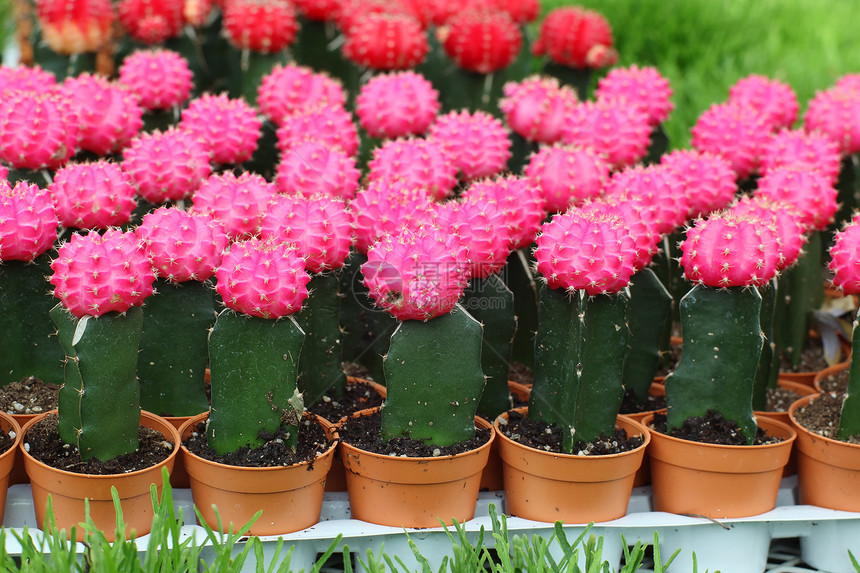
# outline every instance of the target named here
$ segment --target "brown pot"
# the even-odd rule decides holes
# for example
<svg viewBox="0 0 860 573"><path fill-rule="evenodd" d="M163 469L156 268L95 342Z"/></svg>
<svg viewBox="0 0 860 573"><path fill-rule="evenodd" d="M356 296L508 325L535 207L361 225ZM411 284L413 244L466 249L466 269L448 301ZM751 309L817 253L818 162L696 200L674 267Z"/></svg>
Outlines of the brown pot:
<svg viewBox="0 0 860 573"><path fill-rule="evenodd" d="M15 437L13 443L9 449L4 452L0 453L0 523L2 523L7 493L8 486L14 484L11 480L11 475L20 464L18 459L20 456L19 451L23 433L20 426L12 415L0 411L0 431L8 434L11 430L15 432Z"/></svg>
<svg viewBox="0 0 860 573"><path fill-rule="evenodd" d="M190 481L184 463L184 454L180 448L177 454L173 469L170 475L170 484L172 488L190 488ZM193 416L164 416L163 419L169 422L178 431L186 421L188 421Z"/></svg>
<svg viewBox="0 0 860 573"><path fill-rule="evenodd" d="M688 514L710 518L735 518L761 514L774 509L784 466L788 461L796 433L791 427L781 422L763 417L757 421L767 435L783 438L779 443L763 445L723 445L703 443L675 438L651 429L651 442L650 446L653 510L679 514ZM642 423L650 428L653 414L645 418Z"/></svg>
<svg viewBox="0 0 860 573"><path fill-rule="evenodd" d="M502 491L504 486L503 479L502 461L499 452L499 441L496 439L491 447L487 464L483 470L481 479L480 490L485 491ZM528 403L531 387L523 384L512 381L508 381L508 386L513 396L522 402Z"/></svg>
<svg viewBox="0 0 860 573"><path fill-rule="evenodd" d="M650 467L650 459L646 448L641 465L635 476L633 487L641 487L651 484ZM666 396L665 384L656 377L649 390L649 394L653 396ZM624 414L624 415L633 420L640 423L648 415L660 411L666 412L664 408L660 410L655 410ZM663 379L666 377L658 377Z"/></svg>
<svg viewBox="0 0 860 573"><path fill-rule="evenodd" d="M409 458L383 455L360 449L345 442L340 443L342 461L347 471L347 482L352 518L371 523L397 527L418 528L439 527L443 523L450 525L456 520L461 523L474 517L482 471L486 464L495 435L491 425L480 417L475 417L476 426L491 429L492 433L488 442L474 450L450 456ZM354 416L373 415L379 408L374 408L357 412Z"/></svg>
<svg viewBox="0 0 860 573"><path fill-rule="evenodd" d="M645 427L623 415L617 416L617 426L627 431L628 435L643 435L643 445L631 451L609 455L582 456L554 453L528 447L512 440L499 431L500 419L508 417L507 412L495 420L503 465L506 513L518 517L547 522L581 523L607 521L619 518L626 514L636 472L640 466L649 440L649 433ZM527 415L528 408L517 408L517 412Z"/></svg>
<svg viewBox="0 0 860 573"><path fill-rule="evenodd" d="M89 499L89 513L97 528L103 532L109 541L115 541L116 516L111 491L112 487L117 489L127 530L139 537L150 532L153 515L150 488L154 483L160 497L162 488L162 467L172 470L178 450L176 446L166 459L152 467L124 474L102 475L79 474L58 469L45 464L31 456L22 446L25 467L31 483L37 523L45 526L46 509L50 495L57 527L69 531L85 518L85 499ZM169 441L176 445L180 442L178 432L170 423L149 412L141 411L141 425L158 431ZM53 410L29 421L22 429L25 443L27 430L46 415L58 411ZM76 534L79 541L83 535L79 529Z"/></svg>
<svg viewBox="0 0 860 573"><path fill-rule="evenodd" d="M792 391L802 396L810 395L815 393L814 389L805 384L780 378L776 383L781 387ZM791 426L790 417L788 411L780 412L756 411L754 413L757 418L765 417L777 420ZM783 477L795 475L797 470L797 448L796 443L793 447L788 462L783 470Z"/></svg>
<svg viewBox="0 0 860 573"><path fill-rule="evenodd" d="M860 511L860 445L848 443L822 436L807 429L798 423L795 417L796 410L805 406L819 395L815 394L804 397L792 404L789 412L792 424L797 433L797 448L798 452L797 471L800 494L798 503L839 510L856 512Z"/></svg>
<svg viewBox="0 0 860 573"><path fill-rule="evenodd" d="M326 479L337 442L333 441L330 447L312 462L301 462L290 466L268 467L243 467L227 465L203 459L181 445L194 502L205 522L217 531L219 515L222 523L221 531L237 530L251 520L258 510L264 510L249 531L249 535L279 535L306 529L319 521ZM189 437L198 423L207 419L210 413L206 412L188 419L179 432L182 441ZM329 439L337 440L331 429L322 424Z"/></svg>
<svg viewBox="0 0 860 573"><path fill-rule="evenodd" d="M9 485L31 483L25 469L23 455L20 451L16 451L14 458L14 462L13 467L9 476ZM13 414L12 417L21 428L22 428L32 419L40 414Z"/></svg>
<svg viewBox="0 0 860 573"><path fill-rule="evenodd" d="M851 367L851 361L849 360L834 365L817 372L813 380L813 390L804 395L824 392L822 385L822 381L831 376Z"/></svg>

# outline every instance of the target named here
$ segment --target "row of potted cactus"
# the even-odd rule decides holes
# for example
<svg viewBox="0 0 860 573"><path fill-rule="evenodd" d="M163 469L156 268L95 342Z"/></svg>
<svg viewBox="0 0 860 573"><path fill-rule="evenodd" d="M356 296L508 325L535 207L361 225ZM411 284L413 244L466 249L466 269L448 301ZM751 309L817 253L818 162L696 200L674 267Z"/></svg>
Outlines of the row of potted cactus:
<svg viewBox="0 0 860 573"><path fill-rule="evenodd" d="M208 459L274 443L290 453L317 423L303 411L346 394L345 359L364 361L387 395L381 409L328 423L309 459L292 468L314 491L288 510L302 518L280 518L258 497L284 468L258 468L241 512L226 521L243 523L265 504L270 509L253 532L279 533L313 524L340 430L340 452L355 517L378 523L424 527L471 517L482 473L494 449L501 458L509 512L532 519L583 522L620 517L646 451L650 453L657 510L735 518L770 510L797 430L754 414L778 379L780 354L796 360L809 328L807 315L824 283L822 235L856 190L847 183L859 145L860 92L852 75L810 101L803 128L794 128L800 108L789 85L757 75L741 81L693 127L693 149L662 153L659 126L672 110L671 87L654 68L613 68L599 81L591 101L571 87L589 68L613 63L611 32L599 16L570 6L547 15L533 49L550 57L544 76L528 75L513 62L521 50L523 23L537 16L528 3L482 2L439 16L447 5L381 1L368 6L231 0L218 8L186 3L192 59L161 47L128 52L134 44L70 44L75 29L102 34L109 9L50 16L50 2L37 3L38 29L72 71L93 52L118 48L118 80L74 72L61 81L37 67L0 68L0 157L9 180L0 184L0 301L9 341L0 355L5 383L33 375L62 385L56 417L27 423L55 425L60 439L85 460L109 461L138 449L142 409L187 418L178 428L153 421L174 448L161 463L172 467L181 448L195 498L208 486L225 508L224 483L236 479ZM717 413L737 440L727 447L745 457L776 452L757 473L765 492L735 485L715 506L701 500L710 486L666 486L680 464L668 433ZM403 460L384 449L406 438L430 448L416 473L423 479L437 464L466 501L455 508L453 493L436 497L359 476L371 466L387 478ZM642 424L619 415L625 392L644 404L673 323L674 303L683 335L682 360L665 380L666 417ZM177 34L172 3L123 1L118 8L120 22L134 42L168 44ZM513 410L507 370L520 338L535 375L526 410ZM850 225L832 247L834 283L848 292L858 291ZM24 455L38 511L44 511L49 484L70 479L44 477L32 449ZM606 461L617 490L575 492L574 466L586 466L588 489ZM371 416L382 457L350 444L351 429ZM304 14L295 55L341 71L343 80L284 58L297 33L295 7ZM543 451L516 443L528 425L560 439ZM517 491L532 456L549 459L540 485ZM218 66L236 56L240 82L217 88ZM206 32L223 28L234 52L221 60ZM344 44L312 49L311 33L335 30ZM412 510L410 517L396 516L380 498L357 499L370 490ZM602 456L589 452L630 437L629 450ZM854 389L850 387L841 422L851 434ZM206 439L205 457L180 444L196 435ZM135 488L145 501L158 467ZM497 77L518 67L495 100ZM99 476L88 483L120 484L119 476ZM446 448L465 443L468 451L454 455ZM613 499L607 511L587 502ZM762 430L773 443L753 445ZM535 496L552 503L547 517ZM758 504L744 507L743 491Z"/></svg>

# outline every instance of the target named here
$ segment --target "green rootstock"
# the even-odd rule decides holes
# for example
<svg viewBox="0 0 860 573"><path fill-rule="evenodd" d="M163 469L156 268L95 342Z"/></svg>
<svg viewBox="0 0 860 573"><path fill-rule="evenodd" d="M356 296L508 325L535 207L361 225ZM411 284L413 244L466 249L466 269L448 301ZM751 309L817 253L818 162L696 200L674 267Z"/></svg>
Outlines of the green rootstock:
<svg viewBox="0 0 860 573"><path fill-rule="evenodd" d="M562 426L563 450L571 454L577 441L591 441L601 435L612 436L624 391L622 381L623 367L629 332L626 317L629 299L627 294L588 296L583 290L569 296L564 290L545 287L541 289L537 332L535 342L534 385L531 392L529 406L529 417Z"/></svg>
<svg viewBox="0 0 860 573"><path fill-rule="evenodd" d="M333 397L344 396L346 380L342 365L343 357L342 331L340 325L340 277L338 273L315 274L308 285L309 295L295 319L306 334L299 362L299 374L298 383L306 405L311 406L325 395Z"/></svg>
<svg viewBox="0 0 860 573"><path fill-rule="evenodd" d="M210 285L196 281L173 283L158 278L155 294L149 297L144 308L143 327L138 367L141 392L141 408L160 415L179 416L190 416L206 411L209 405L205 389L205 371L208 361L208 336L216 318L216 298L214 289Z"/></svg>
<svg viewBox="0 0 860 573"><path fill-rule="evenodd" d="M56 338L56 328L49 315L58 300L50 294L45 278L50 274L50 257L45 253L29 264L19 261L4 261L0 266L0 386L32 376L49 383L60 384L63 378L64 352Z"/></svg>
<svg viewBox="0 0 860 573"><path fill-rule="evenodd" d="M778 278L773 278L767 287L759 290L762 297L760 320L764 342L756 375L753 394L753 410L765 411L768 389L777 387L779 369L779 357L777 351L777 330L775 326L775 319L776 303L778 296Z"/></svg>
<svg viewBox="0 0 860 573"><path fill-rule="evenodd" d="M780 298L777 302L777 327L781 331L782 355L788 358L795 368L800 362L808 336L810 322L809 317L812 311L821 307L824 298L823 287L824 283L821 232L813 232L808 235L809 239L796 263L785 271L780 278Z"/></svg>
<svg viewBox="0 0 860 573"><path fill-rule="evenodd" d="M517 326L517 319L515 315L513 294L496 273L484 279L474 278L470 287L465 291L462 304L471 315L483 325L482 368L487 380L478 408L478 413L491 419L512 408L513 404L508 386L508 378L512 345Z"/></svg>
<svg viewBox="0 0 860 573"><path fill-rule="evenodd" d="M681 300L681 322L684 336L680 363L666 379L669 428L680 427L686 419L696 416L704 416L708 410L715 410L738 425L749 443L755 439L757 427L752 408L753 389L764 340L760 325L761 296L756 288L733 287L718 289L697 285Z"/></svg>
<svg viewBox="0 0 860 573"><path fill-rule="evenodd" d="M532 270L536 264L532 254L526 249L518 249L510 254L503 272L505 283L513 293L517 326L512 351L512 359L531 367L534 367L534 336L537 329L538 303L538 283Z"/></svg>
<svg viewBox="0 0 860 573"><path fill-rule="evenodd" d="M637 403L644 404L661 361L661 342L667 329L671 327L673 297L650 268L644 268L634 275L630 284L630 301L627 313L629 328L628 350L624 361L623 380L624 388L631 392Z"/></svg>
<svg viewBox="0 0 860 573"><path fill-rule="evenodd" d="M856 436L860 435L860 366L859 368L853 359L850 368L848 388L845 399L843 403L838 434L838 438L844 440L851 436ZM853 353L860 350L860 328L857 327L860 322L860 313L853 323L852 346L852 356L859 356Z"/></svg>
<svg viewBox="0 0 860 573"><path fill-rule="evenodd" d="M484 374L481 368L482 325L459 305L450 312L425 322L413 320L402 321L391 338L390 348L383 361L387 386L387 397L382 412L382 439L386 441L395 437L404 436L439 446L445 446L468 440L475 435L474 418L485 382Z"/></svg>
<svg viewBox="0 0 860 573"><path fill-rule="evenodd" d="M65 442L78 447L83 460L94 458L104 461L137 450L140 419L139 386L136 377L143 313L141 307L132 307L124 313L109 312L99 317L75 317L59 304L49 312L58 329L59 341L66 355L64 374L65 382L59 394L59 436Z"/></svg>
<svg viewBox="0 0 860 573"><path fill-rule="evenodd" d="M298 438L298 426L303 406L297 387L298 364L305 334L292 316L276 320L251 317L226 308L218 316L209 337L209 347L211 382L211 407L207 435L209 445L219 454L233 452L242 446L257 447L263 443L260 432L274 433L283 426L289 434L285 441L294 449Z"/></svg>

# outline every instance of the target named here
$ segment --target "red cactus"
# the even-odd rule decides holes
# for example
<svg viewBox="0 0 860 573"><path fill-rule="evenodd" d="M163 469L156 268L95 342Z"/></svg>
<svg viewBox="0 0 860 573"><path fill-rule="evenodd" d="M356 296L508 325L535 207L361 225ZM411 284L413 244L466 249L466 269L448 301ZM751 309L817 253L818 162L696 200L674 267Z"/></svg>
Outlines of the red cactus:
<svg viewBox="0 0 860 573"><path fill-rule="evenodd" d="M227 0L224 12L223 28L229 42L239 50L247 49L255 52L266 53L280 52L295 41L298 30L298 24L293 4L287 0Z"/></svg>
<svg viewBox="0 0 860 573"><path fill-rule="evenodd" d="M359 185L360 173L356 166L355 160L336 148L328 146L322 143L308 140L295 144L283 154L277 167L276 182L279 189L283 194L310 196L322 193L334 197L350 200L355 196Z"/></svg>
<svg viewBox="0 0 860 573"><path fill-rule="evenodd" d="M575 6L564 6L549 11L541 26L539 36L532 48L534 54L539 56L545 54L556 63L573 68L599 68L613 65L619 56L613 47L613 39L611 27L604 17L598 13Z"/></svg>
<svg viewBox="0 0 860 573"><path fill-rule="evenodd" d="M526 177L506 176L497 177L474 182L464 191L463 196L464 200L494 201L506 212L506 223L510 240L510 248L514 250L526 247L532 243L539 229L545 213L545 203L539 187Z"/></svg>
<svg viewBox="0 0 860 573"><path fill-rule="evenodd" d="M744 196L729 208L728 213L733 216L743 218L760 220L765 223L770 222L777 235L779 254L777 266L777 271L781 271L793 265L796 261L807 239L800 213L790 204L780 201L774 201L766 197L760 195L756 196Z"/></svg>
<svg viewBox="0 0 860 573"><path fill-rule="evenodd" d="M38 65L31 67L22 65L15 67L0 65L0 95L7 90L19 90L40 93L52 92L56 84L56 77L51 73L42 69Z"/></svg>
<svg viewBox="0 0 860 573"><path fill-rule="evenodd" d="M309 107L284 118L276 133L278 149L283 157L294 146L305 141L315 141L338 149L350 157L354 157L359 149L358 132L351 115L344 107L336 105L321 105Z"/></svg>
<svg viewBox="0 0 860 573"><path fill-rule="evenodd" d="M481 74L488 74L506 68L513 62L520 50L522 43L522 36L519 28L508 12L475 9L461 11L447 20L442 45L447 55L460 67L469 71Z"/></svg>
<svg viewBox="0 0 860 573"><path fill-rule="evenodd" d="M409 185L401 180L372 182L358 192L350 207L353 220L353 229L356 238L355 247L360 252L366 253L371 246L383 236L395 234L404 227L418 228L431 212L431 197L425 189Z"/></svg>
<svg viewBox="0 0 860 573"><path fill-rule="evenodd" d="M686 222L690 209L687 195L684 188L684 182L677 173L664 165L653 165L646 167L636 166L614 173L605 191L606 201L631 201L640 207L640 213L648 219L660 234L670 233Z"/></svg>
<svg viewBox="0 0 860 573"><path fill-rule="evenodd" d="M399 70L413 68L424 60L429 50L429 44L419 21L413 17L405 14L369 13L359 18L346 33L346 40L343 46L343 53L346 58L360 66L376 70Z"/></svg>
<svg viewBox="0 0 860 573"><path fill-rule="evenodd" d="M849 295L860 293L860 220L854 219L840 231L835 234L834 242L830 250L830 259L829 268L833 273L833 285Z"/></svg>
<svg viewBox="0 0 860 573"><path fill-rule="evenodd" d="M157 44L179 35L183 24L183 10L184 4L182 0L120 0L116 6L120 24L131 37L146 44Z"/></svg>
<svg viewBox="0 0 860 573"><path fill-rule="evenodd" d="M98 51L110 39L111 29L115 18L113 8L109 0L37 0L36 7L42 38L52 51L66 55Z"/></svg>
<svg viewBox="0 0 860 573"><path fill-rule="evenodd" d="M261 219L269 203L278 193L275 185L266 181L262 176L248 172L243 173L238 177L230 171L213 175L203 181L194 195L192 210L207 213L223 224L230 239L243 239L256 235L259 231Z"/></svg>
<svg viewBox="0 0 860 573"><path fill-rule="evenodd" d="M817 93L808 104L805 120L805 129L809 132L819 131L834 140L839 147L841 153L848 155L860 152L860 95L860 91L846 88L831 88Z"/></svg>

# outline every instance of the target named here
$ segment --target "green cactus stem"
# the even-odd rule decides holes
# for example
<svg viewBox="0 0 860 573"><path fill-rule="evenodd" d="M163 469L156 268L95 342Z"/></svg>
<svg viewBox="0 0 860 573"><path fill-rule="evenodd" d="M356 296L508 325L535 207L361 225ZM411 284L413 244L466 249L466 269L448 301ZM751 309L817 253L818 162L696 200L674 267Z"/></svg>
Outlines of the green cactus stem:
<svg viewBox="0 0 860 573"><path fill-rule="evenodd" d="M839 208L835 216L834 222L828 228L829 234L842 228L846 222L850 220L853 214L860 205L860 200L858 200L858 191L860 191L860 166L857 155L845 155L842 160L836 185Z"/></svg>
<svg viewBox="0 0 860 573"><path fill-rule="evenodd" d="M756 435L757 427L752 408L753 389L764 339L760 325L762 298L756 288L734 287L717 289L696 285L681 301L681 319L684 338L681 359L677 367L666 379L669 429L680 427L686 419L696 416L704 416L708 410L715 410L739 426L748 443L752 443Z"/></svg>
<svg viewBox="0 0 860 573"><path fill-rule="evenodd" d="M387 382L387 398L382 410L382 440L404 436L438 446L446 446L468 440L474 436L474 418L485 382L484 374L481 369L482 325L458 304L452 311L425 322L410 320L401 322L391 338L390 348L384 359L385 374Z"/></svg>
<svg viewBox="0 0 860 573"><path fill-rule="evenodd" d="M530 367L534 367L534 338L538 325L537 321L538 313L538 286L533 270L535 263L533 256L524 249L518 249L510 254L503 272L503 276L506 284L513 294L515 312L517 319L517 328L512 349L512 359Z"/></svg>
<svg viewBox="0 0 860 573"><path fill-rule="evenodd" d="M512 345L517 327L517 321L514 310L514 298L512 293L496 273L483 279L475 278L464 294L462 305L471 315L483 325L482 369L487 379L477 410L479 414L491 419L512 408L513 404L508 386L508 378Z"/></svg>
<svg viewBox="0 0 860 573"><path fill-rule="evenodd" d="M809 318L810 312L821 307L824 297L824 281L822 255L822 238L820 232L811 232L808 237L808 241L796 263L784 272L780 280L780 298L777 302L777 327L783 333L781 353L795 368L799 364L808 336L810 323Z"/></svg>
<svg viewBox="0 0 860 573"><path fill-rule="evenodd" d="M294 58L298 64L311 68L318 72L324 72L337 79L345 86L353 84L359 75L355 66L343 56L343 51L339 49L343 39L336 25L330 21L312 21L300 15L297 37L291 48ZM350 89L348 93L348 109L354 110L354 100L357 90Z"/></svg>
<svg viewBox="0 0 860 573"><path fill-rule="evenodd" d="M768 390L777 386L779 370L779 359L777 349L775 318L776 301L778 296L778 279L774 278L766 288L760 289L762 300L760 320L764 342L754 385L753 400L753 409L759 411L765 411Z"/></svg>
<svg viewBox="0 0 860 573"><path fill-rule="evenodd" d="M265 319L241 314L226 308L218 316L209 337L209 347L211 382L211 407L207 435L209 445L219 454L231 453L244 446L257 447L264 442L259 436L261 431L273 433L285 426L289 433L287 444L295 449L298 436L298 426L303 409L303 403L297 388L298 364L305 334L292 316L277 320Z"/></svg>
<svg viewBox="0 0 860 573"><path fill-rule="evenodd" d="M650 135L648 151L643 162L648 165L659 164L663 155L666 153L669 147L669 137L661 123L653 127Z"/></svg>
<svg viewBox="0 0 860 573"><path fill-rule="evenodd" d="M46 278L50 273L50 256L44 253L29 263L18 261L4 261L0 266L0 332L2 336L0 347L0 386L32 376L49 383L60 384L63 378L63 363L65 355L55 337L56 331L54 323L50 320L49 313L57 301L46 288Z"/></svg>
<svg viewBox="0 0 860 573"><path fill-rule="evenodd" d="M301 310L296 316L296 320L306 335L299 362L299 374L298 383L306 405L313 405L324 396L335 397L343 396L345 392L346 380L342 365L343 353L342 331L340 325L340 312L341 302L339 273L315 274L308 285L309 296L304 302Z"/></svg>
<svg viewBox="0 0 860 573"><path fill-rule="evenodd" d="M850 368L848 386L845 399L842 406L839 429L837 435L840 440L846 440L850 437L860 435L860 368L856 367L856 363L853 359ZM860 328L857 327L860 322L860 313L853 322L852 347L852 356L857 356L854 352L860 351Z"/></svg>
<svg viewBox="0 0 860 573"><path fill-rule="evenodd" d="M591 84L592 72L591 68L574 68L566 66L547 60L543 68L543 74L557 79L561 85L567 85L575 89L578 97L581 101L585 101L588 97Z"/></svg>
<svg viewBox="0 0 860 573"><path fill-rule="evenodd" d="M155 286L156 294L148 298L144 311L138 370L141 392L141 408L160 415L173 416L191 416L208 410L209 404L205 389L205 371L208 361L208 334L215 322L216 310L216 294L210 284L191 281L172 283L164 279L157 279Z"/></svg>
<svg viewBox="0 0 860 573"><path fill-rule="evenodd" d="M553 289L543 286L540 293L539 324L535 342L535 359L534 382L529 401L529 417L562 427L563 452L573 453L575 443L579 441L589 442L603 435L612 437L624 392L622 381L624 358L627 348L629 328L625 320L630 296L623 291L614 295L598 295L590 298L583 290L570 295L561 289Z"/></svg>
<svg viewBox="0 0 860 573"><path fill-rule="evenodd" d="M264 76L270 73L277 64L289 64L291 59L287 50L283 50L273 53L262 53L244 49L242 50L232 50L228 57L228 64L230 83L230 97L235 98L242 97L252 106L257 104L257 90Z"/></svg>
<svg viewBox="0 0 860 573"><path fill-rule="evenodd" d="M671 328L673 300L672 296L650 268L644 268L633 276L629 287L630 299L627 315L629 326L629 348L624 360L623 383L626 391L630 391L638 404L644 404L661 361L661 343L667 330Z"/></svg>
<svg viewBox="0 0 860 573"><path fill-rule="evenodd" d="M142 331L143 313L141 307L132 307L124 313L109 312L99 317L75 317L58 303L49 313L57 327L60 344L66 355L64 374L65 382L59 394L59 436L66 443L77 446L82 459L107 461L119 455L133 452L139 445L138 436L140 421L139 386L136 377L139 343Z"/></svg>

